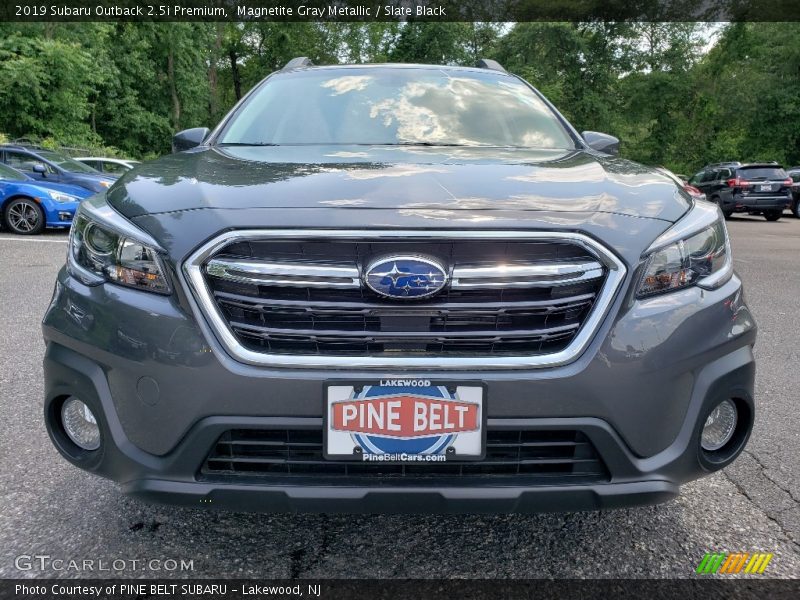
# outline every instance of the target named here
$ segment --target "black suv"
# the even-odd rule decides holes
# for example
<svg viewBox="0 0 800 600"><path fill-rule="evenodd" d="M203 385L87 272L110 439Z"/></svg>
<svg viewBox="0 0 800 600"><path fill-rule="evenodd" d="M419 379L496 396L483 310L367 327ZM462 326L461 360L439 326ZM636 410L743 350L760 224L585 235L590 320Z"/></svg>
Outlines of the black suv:
<svg viewBox="0 0 800 600"><path fill-rule="evenodd" d="M795 217L800 218L800 165L787 170L788 175L792 181L792 196L791 211Z"/></svg>
<svg viewBox="0 0 800 600"><path fill-rule="evenodd" d="M689 183L704 192L709 200L718 204L726 218L735 212L748 212L752 214L762 213L768 221L776 221L780 219L784 210L792 201L792 181L782 167L776 163L757 163L743 164L738 161L708 165L690 179Z"/></svg>
<svg viewBox="0 0 800 600"><path fill-rule="evenodd" d="M0 145L0 162L22 171L35 179L56 183L76 185L94 192L104 191L114 182L114 178L106 176L90 167L56 151L35 146L21 145Z"/></svg>

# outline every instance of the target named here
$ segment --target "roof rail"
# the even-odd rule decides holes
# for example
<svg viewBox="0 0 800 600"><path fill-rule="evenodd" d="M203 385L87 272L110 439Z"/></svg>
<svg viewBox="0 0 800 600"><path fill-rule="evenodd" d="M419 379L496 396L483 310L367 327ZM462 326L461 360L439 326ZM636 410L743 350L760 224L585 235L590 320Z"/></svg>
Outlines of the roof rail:
<svg viewBox="0 0 800 600"><path fill-rule="evenodd" d="M505 68L495 60L482 58L476 62L476 67L481 68L493 70L505 73L507 72Z"/></svg>
<svg viewBox="0 0 800 600"><path fill-rule="evenodd" d="M708 164L703 168L716 167L740 166L743 164L739 161L722 161L724 162L712 163Z"/></svg>
<svg viewBox="0 0 800 600"><path fill-rule="evenodd" d="M297 68L313 66L313 62L307 57L296 57L292 59L284 66L282 70L287 70Z"/></svg>

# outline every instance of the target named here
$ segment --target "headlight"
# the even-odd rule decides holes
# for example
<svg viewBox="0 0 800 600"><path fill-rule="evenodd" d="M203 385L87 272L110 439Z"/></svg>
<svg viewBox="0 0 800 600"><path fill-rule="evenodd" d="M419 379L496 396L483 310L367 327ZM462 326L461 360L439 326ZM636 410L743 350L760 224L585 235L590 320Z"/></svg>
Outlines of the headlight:
<svg viewBox="0 0 800 600"><path fill-rule="evenodd" d="M80 206L72 226L70 236L68 262L71 274L88 285L95 285L107 281L125 286L157 293L170 293L170 288L165 276L158 254L154 247L131 237L100 218L100 211L93 215L90 201L84 201ZM105 204L106 213L112 210ZM118 215L114 215L116 219L125 220ZM125 228L133 228L128 223Z"/></svg>
<svg viewBox="0 0 800 600"><path fill-rule="evenodd" d="M72 195L50 190L48 190L49 197L56 202L62 203L73 202L78 202L79 198Z"/></svg>
<svg viewBox="0 0 800 600"><path fill-rule="evenodd" d="M111 182L105 180L101 180L98 182L100 186L104 188L108 188L111 186Z"/></svg>
<svg viewBox="0 0 800 600"><path fill-rule="evenodd" d="M718 288L729 280L733 273L731 250L724 219L718 207L709 203L697 202L688 214L654 242L645 254L646 266L636 294L640 298L696 285L708 289Z"/></svg>

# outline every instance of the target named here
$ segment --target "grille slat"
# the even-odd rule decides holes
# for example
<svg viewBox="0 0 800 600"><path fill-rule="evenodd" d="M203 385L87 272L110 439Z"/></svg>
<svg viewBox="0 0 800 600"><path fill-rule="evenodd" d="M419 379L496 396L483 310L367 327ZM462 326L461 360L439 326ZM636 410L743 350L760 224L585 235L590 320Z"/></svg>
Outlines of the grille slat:
<svg viewBox="0 0 800 600"><path fill-rule="evenodd" d="M485 459L478 461L450 461L442 463L412 464L395 464L328 461L323 457L323 432L318 428L305 430L233 430L225 432L215 444L200 470L199 478L210 481L231 480L247 483L266 483L312 476L316 484L337 485L357 485L359 477L368 477L371 484L381 484L376 478L411 484L433 477L442 482L458 483L474 476L484 484L535 484L540 479L545 484L607 481L609 475L604 463L591 442L583 433L572 430L488 430Z"/></svg>
<svg viewBox="0 0 800 600"><path fill-rule="evenodd" d="M217 443L222 446L227 445L256 446L271 446L282 447L286 446L286 442L276 441L240 440L236 441L227 441L221 440ZM289 445L293 447L313 447L317 444L313 442L293 442Z"/></svg>
<svg viewBox="0 0 800 600"><path fill-rule="evenodd" d="M433 313L448 314L452 313L483 314L493 315L497 313L512 312L522 314L538 314L584 308L591 304L595 297L594 292L563 298L554 298L546 300L495 302L491 308L482 306L480 302L449 302L445 303L430 301L423 305L407 304L395 308L409 314L420 313ZM278 298L270 298L262 303L252 296L216 291L214 295L217 302L250 310L290 310L306 312L314 314L338 313L349 314L384 314L388 309L385 303L367 302L351 302L345 301L329 302L308 299L298 300Z"/></svg>
<svg viewBox="0 0 800 600"><path fill-rule="evenodd" d="M446 356L479 356L538 355L558 352L566 348L578 333L602 290L607 270L585 247L567 241L493 240L328 240L249 240L228 245L205 262L204 279L220 311L239 342L248 350L272 354L335 356L403 357L422 353ZM453 282L433 298L412 300L385 298L358 284L358 274L378 256L411 253L439 258L450 267ZM519 280L524 273L539 274L534 286ZM333 285L325 286L325 269L330 269ZM351 285L338 280L349 277Z"/></svg>
<svg viewBox="0 0 800 600"><path fill-rule="evenodd" d="M362 330L352 331L343 329L337 330L293 329L288 328L262 327L236 321L231 321L231 327L235 330L247 335L257 335L265 338L276 337L295 337L334 341L338 338L350 338L367 339L371 341L386 340L429 339L439 341L451 339L459 339L480 341L486 338L492 341L517 338L528 339L549 339L553 337L571 333L578 328L580 324L574 324L537 330L505 330L501 332L502 336L498 335L498 330L485 331L481 330L465 331L447 331L446 335L430 331L366 331Z"/></svg>

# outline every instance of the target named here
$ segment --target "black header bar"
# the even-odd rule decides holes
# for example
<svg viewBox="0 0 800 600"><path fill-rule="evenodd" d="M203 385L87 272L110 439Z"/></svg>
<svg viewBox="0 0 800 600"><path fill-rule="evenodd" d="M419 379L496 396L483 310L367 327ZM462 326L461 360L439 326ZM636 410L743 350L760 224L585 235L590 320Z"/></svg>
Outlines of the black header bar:
<svg viewBox="0 0 800 600"><path fill-rule="evenodd" d="M0 580L0 599L5 600L127 600L150 599L181 600L188 599L257 600L265 598L282 598L370 600L415 598L444 600L449 598L506 600L523 599L552 600L574 598L585 600L629 600L645 598L656 600L695 600L749 599L794 600L800 596L800 580L773 580L755 577L725 579L696 577L691 579L627 580L612 579L590 580L342 580L273 580L167 579L163 580L81 579L32 579Z"/></svg>
<svg viewBox="0 0 800 600"><path fill-rule="evenodd" d="M0 20L22 22L43 21L248 21L286 22L293 21L328 21L337 22L402 21L521 22L542 21L682 21L705 22L732 21L799 21L800 17L796 0L425 0L109 0L5 0L0 6Z"/></svg>

